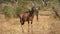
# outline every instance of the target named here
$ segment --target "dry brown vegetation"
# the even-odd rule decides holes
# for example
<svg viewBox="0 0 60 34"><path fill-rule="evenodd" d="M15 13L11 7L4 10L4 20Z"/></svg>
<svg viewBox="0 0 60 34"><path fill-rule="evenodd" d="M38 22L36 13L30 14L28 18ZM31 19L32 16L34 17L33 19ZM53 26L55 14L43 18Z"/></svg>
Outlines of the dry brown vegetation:
<svg viewBox="0 0 60 34"><path fill-rule="evenodd" d="M60 18L60 0L45 0L43 1L43 0L24 0L23 2L22 0L0 0L0 34L28 34L28 25L27 22L23 25L23 28L24 28L24 33L22 33L21 25L19 20L19 18L16 18L17 16L16 14L19 14L25 11L30 10L31 7L34 5L35 7L40 7L40 13L39 13L39 21L36 20L36 16L34 17L34 20L33 20L33 34L60 34L60 20L59 19ZM31 34L31 26L30 26L30 32L29 32ZM53 10L52 7L55 7L55 9ZM7 18L5 17L9 17L10 19ZM43 10L45 10L43 11ZM48 10L50 10L48 11ZM47 10L47 11L46 11ZM54 18L55 17L55 18ZM31 25L31 24L30 24Z"/></svg>
<svg viewBox="0 0 60 34"><path fill-rule="evenodd" d="M33 22L33 34L60 34L60 20L59 19L55 19L51 17L50 15L49 16L46 16L45 14L49 14L50 12L47 11L44 11L44 12L40 12L40 14L42 13L42 14L44 14L44 15L39 15L39 21L36 20L36 15ZM28 26L27 25L28 25L27 22L23 25L23 28L24 28L24 33L22 33L21 25L20 25L19 18L12 18L12 19L7 20L3 18L3 19L2 18L0 19L0 34L27 34L28 33ZM31 34L31 26L30 26L30 34ZM47 13L44 13L47 12ZM31 25L31 24L30 24Z"/></svg>

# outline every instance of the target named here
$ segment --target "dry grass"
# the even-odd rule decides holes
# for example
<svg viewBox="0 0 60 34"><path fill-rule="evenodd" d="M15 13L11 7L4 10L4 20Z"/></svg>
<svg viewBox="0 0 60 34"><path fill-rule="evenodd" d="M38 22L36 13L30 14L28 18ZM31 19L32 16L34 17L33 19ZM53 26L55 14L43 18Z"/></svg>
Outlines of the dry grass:
<svg viewBox="0 0 60 34"><path fill-rule="evenodd" d="M39 15L39 21L36 20L36 15L33 22L33 34L60 34L60 20L52 18L50 16L41 16ZM0 34L27 34L28 33L28 26L27 26L28 25L26 21L25 24L23 25L23 28L24 28L24 33L22 33L21 25L20 25L19 18L13 18L13 19L6 20L6 19L0 19ZM30 26L30 34L31 34L31 26ZM31 25L31 24L30 25Z"/></svg>

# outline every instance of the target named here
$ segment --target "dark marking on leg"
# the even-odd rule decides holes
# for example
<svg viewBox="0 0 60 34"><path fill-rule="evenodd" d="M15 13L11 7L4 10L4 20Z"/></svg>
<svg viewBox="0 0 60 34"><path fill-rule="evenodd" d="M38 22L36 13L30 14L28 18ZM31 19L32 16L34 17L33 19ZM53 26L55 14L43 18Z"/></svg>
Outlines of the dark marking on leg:
<svg viewBox="0 0 60 34"><path fill-rule="evenodd" d="M33 34L33 29L32 20L31 23L31 33Z"/></svg>
<svg viewBox="0 0 60 34"><path fill-rule="evenodd" d="M31 23L32 25L32 20Z"/></svg>

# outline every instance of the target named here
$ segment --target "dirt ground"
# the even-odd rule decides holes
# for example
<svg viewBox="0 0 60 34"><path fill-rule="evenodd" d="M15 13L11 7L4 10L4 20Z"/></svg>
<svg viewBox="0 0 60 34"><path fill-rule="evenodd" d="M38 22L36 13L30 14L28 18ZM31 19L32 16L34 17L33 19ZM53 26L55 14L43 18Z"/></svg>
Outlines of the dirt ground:
<svg viewBox="0 0 60 34"><path fill-rule="evenodd" d="M33 34L60 34L60 20L52 18L51 16L39 15L39 20L37 22L36 17L35 15L33 22L32 26L33 24L33 29L31 29L31 25L30 23L29 34L32 34L31 30L33 30ZM23 25L24 33L22 33L22 30L20 22L19 23L19 18L14 18L12 19L7 20L5 19L0 19L0 34L28 34L28 23L26 21L25 24ZM41 12L44 13L46 12ZM47 13L48 13L48 12L47 11Z"/></svg>

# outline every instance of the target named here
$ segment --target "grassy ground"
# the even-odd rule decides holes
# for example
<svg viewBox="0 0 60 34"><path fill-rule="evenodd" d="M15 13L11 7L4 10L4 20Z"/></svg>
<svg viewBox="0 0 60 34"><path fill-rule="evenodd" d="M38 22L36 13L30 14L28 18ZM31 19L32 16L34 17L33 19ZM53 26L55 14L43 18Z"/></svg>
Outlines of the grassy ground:
<svg viewBox="0 0 60 34"><path fill-rule="evenodd" d="M33 21L33 34L60 34L60 20L52 18L51 16L39 15L39 21L36 20L36 15ZM21 25L20 25L19 18L13 18L13 19L6 20L6 19L0 19L0 34L28 34L28 23L26 21L25 24L23 25L23 28L24 28L24 33L22 33ZM29 34L31 34L31 26L30 26L29 32L30 31ZM45 13L45 12L42 12L42 13ZM48 13L48 12L47 13ZM31 25L31 24L30 24Z"/></svg>

